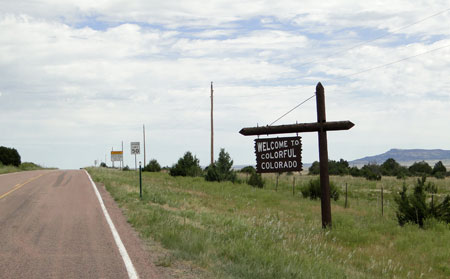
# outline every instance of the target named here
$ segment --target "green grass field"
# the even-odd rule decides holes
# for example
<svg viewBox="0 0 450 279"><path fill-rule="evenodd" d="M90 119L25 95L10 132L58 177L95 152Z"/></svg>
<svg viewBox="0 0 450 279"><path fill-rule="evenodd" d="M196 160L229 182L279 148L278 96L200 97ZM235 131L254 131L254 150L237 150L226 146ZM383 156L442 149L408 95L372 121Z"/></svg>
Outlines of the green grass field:
<svg viewBox="0 0 450 279"><path fill-rule="evenodd" d="M303 175L280 176L277 192L275 189L275 175L265 175L266 185L264 189L254 188L244 183L240 184L207 182L202 178L171 177L165 173L143 173L143 199L139 200L139 188L138 173L99 168L88 168L95 181L103 183L122 209L131 224L140 234L142 238L160 243L171 255L158 265L169 266L178 261L186 261L199 268L216 278L450 278L450 225L429 221L424 230L412 225L401 227L397 224L393 194L401 188L403 181L392 178L384 178L380 181L374 182L352 177L331 177L338 187L345 189L346 182L349 190L349 208L344 208L344 195L336 202L332 201L333 229L323 231L321 224L320 201L301 198L299 187L314 177ZM439 193L450 193L450 179L442 180L429 179L438 185ZM384 215L381 216L380 187L384 188ZM415 179L409 178L405 181L412 189ZM292 188L294 176L297 182L294 196ZM241 180L246 180L246 175L240 175Z"/></svg>

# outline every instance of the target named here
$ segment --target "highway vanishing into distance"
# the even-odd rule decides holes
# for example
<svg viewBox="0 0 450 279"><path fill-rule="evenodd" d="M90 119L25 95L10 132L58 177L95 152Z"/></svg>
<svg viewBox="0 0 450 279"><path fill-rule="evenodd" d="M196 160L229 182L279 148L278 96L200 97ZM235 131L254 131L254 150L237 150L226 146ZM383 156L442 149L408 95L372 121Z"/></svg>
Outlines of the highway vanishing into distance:
<svg viewBox="0 0 450 279"><path fill-rule="evenodd" d="M0 278L164 278L158 272L153 263L152 258L137 235L127 223L120 210L103 187L95 186L85 170L41 170L0 175Z"/></svg>

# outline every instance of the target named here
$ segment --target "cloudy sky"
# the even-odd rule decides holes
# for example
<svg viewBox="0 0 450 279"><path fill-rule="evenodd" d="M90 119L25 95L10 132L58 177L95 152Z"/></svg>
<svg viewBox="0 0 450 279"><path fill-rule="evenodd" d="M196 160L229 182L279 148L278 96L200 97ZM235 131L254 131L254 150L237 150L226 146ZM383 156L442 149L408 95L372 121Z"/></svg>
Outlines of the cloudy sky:
<svg viewBox="0 0 450 279"><path fill-rule="evenodd" d="M208 1L58 0L0 0L0 145L17 148L23 160L61 168L76 168L95 164L93 160L109 161L111 149L119 150L124 142L125 164L134 167L134 160L129 151L131 141L142 141L142 124L147 128L147 160L154 157L163 165L171 165L188 150L199 158L201 165L209 164L210 140L210 82L214 81L215 154L222 148L228 151L236 164L254 164L253 137L242 137L238 132L241 128L269 124L293 107L314 94L316 84L320 81L325 87L327 120L350 120L356 124L350 131L328 132L330 159L355 159L384 152L391 148L450 148L450 6L447 0L408 1L311 1L248 1L244 0ZM288 124L316 121L315 100L311 99L275 124ZM303 134L303 162L318 161L317 134Z"/></svg>

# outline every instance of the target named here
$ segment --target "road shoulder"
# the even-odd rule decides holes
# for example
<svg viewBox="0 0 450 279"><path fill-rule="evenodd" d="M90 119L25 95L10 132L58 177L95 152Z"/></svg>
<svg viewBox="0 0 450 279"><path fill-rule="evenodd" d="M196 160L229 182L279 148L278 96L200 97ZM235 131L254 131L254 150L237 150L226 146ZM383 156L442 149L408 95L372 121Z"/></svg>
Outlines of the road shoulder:
<svg viewBox="0 0 450 279"><path fill-rule="evenodd" d="M171 252L164 248L158 243L154 241L141 239L139 235L130 224L124 214L105 187L102 183L94 182L101 196L111 218L131 259L140 278L202 278L201 272L187 262L174 260Z"/></svg>

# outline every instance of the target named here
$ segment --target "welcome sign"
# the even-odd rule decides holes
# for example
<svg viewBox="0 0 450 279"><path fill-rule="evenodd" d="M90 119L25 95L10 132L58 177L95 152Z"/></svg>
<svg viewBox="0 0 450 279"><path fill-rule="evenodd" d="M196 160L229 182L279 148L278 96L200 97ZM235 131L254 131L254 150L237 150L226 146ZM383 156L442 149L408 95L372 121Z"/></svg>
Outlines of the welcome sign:
<svg viewBox="0 0 450 279"><path fill-rule="evenodd" d="M255 139L255 146L257 173L269 173L273 172L277 173L295 171L302 171L301 152L301 137L286 137L282 138L277 138Z"/></svg>

